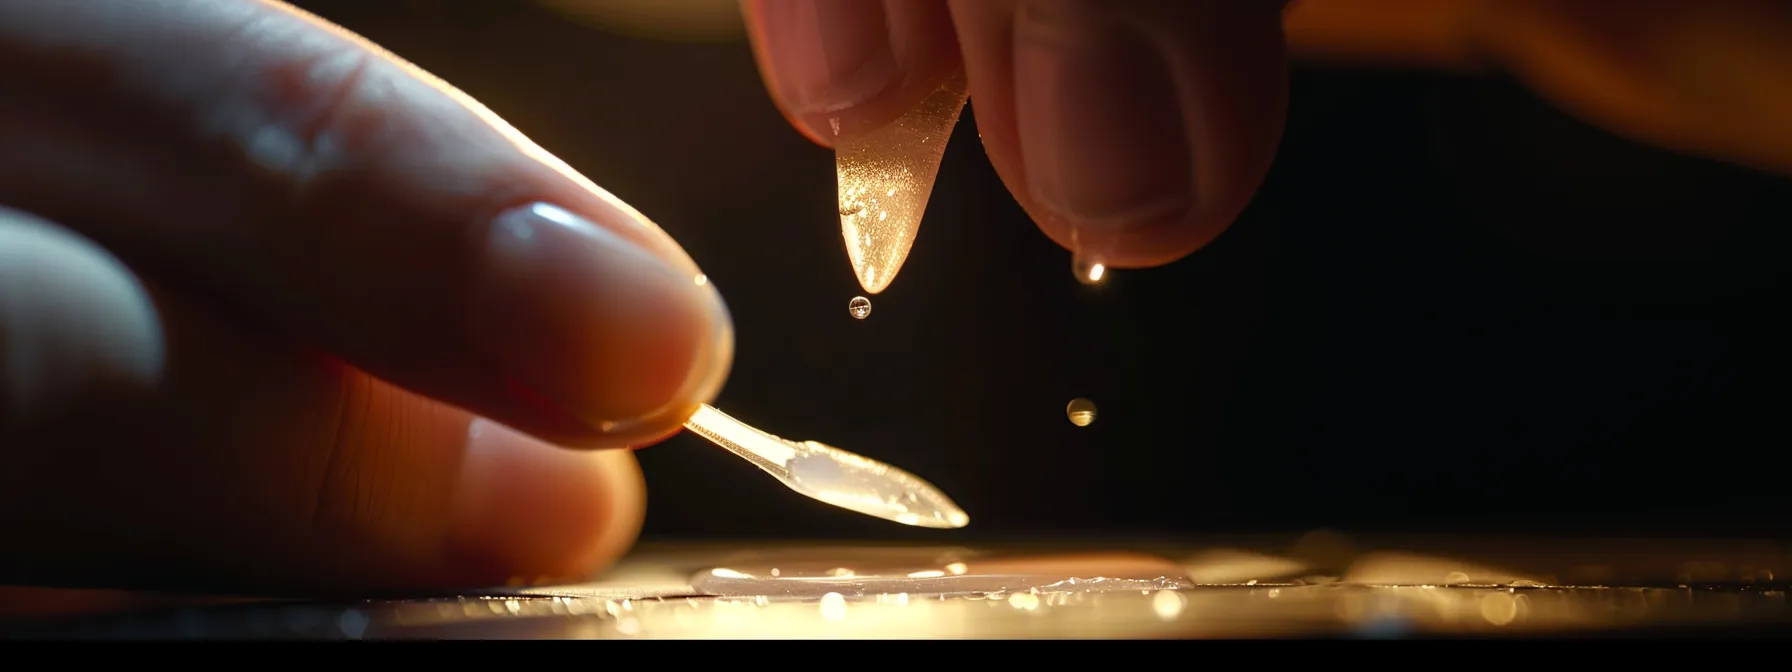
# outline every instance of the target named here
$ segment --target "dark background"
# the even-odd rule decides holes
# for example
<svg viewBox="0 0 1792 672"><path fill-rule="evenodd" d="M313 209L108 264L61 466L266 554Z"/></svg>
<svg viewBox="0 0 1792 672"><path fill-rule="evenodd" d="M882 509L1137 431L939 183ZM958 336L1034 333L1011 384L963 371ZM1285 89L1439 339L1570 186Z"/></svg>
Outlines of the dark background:
<svg viewBox="0 0 1792 672"><path fill-rule="evenodd" d="M690 44L616 36L522 2L381 2L318 0L297 3L370 38L465 90L572 165L655 219L687 248L731 303L738 334L736 368L716 406L777 434L824 441L908 468L942 487L973 515L972 526L954 533L905 528L812 503L692 435L640 452L651 490L646 538L794 537L968 541L1123 534L1190 538L1205 533L1336 528L1372 530L1787 537L1786 347L1782 259L1792 216L1792 181L1640 147L1562 116L1508 80L1305 68L1294 77L1289 128L1278 161L1251 209L1211 247L1164 269L1115 273L1100 289L1074 283L1067 254L1038 232L1003 188L975 140L973 103L948 152L920 235L905 270L862 323L847 316L846 300L859 293L839 237L832 156L787 127L763 90L745 41ZM1099 404L1099 420L1083 429L1067 422L1063 405L1081 395Z"/></svg>

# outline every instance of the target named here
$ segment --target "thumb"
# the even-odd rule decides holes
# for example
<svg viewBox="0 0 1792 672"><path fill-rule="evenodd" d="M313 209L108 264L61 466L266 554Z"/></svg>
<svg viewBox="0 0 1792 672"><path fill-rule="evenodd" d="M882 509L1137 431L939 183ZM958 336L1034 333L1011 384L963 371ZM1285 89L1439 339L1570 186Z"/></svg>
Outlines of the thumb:
<svg viewBox="0 0 1792 672"><path fill-rule="evenodd" d="M0 207L0 426L37 424L67 408L78 399L112 390L148 387L160 374L163 362L161 323L143 286L120 261L94 243L66 229L23 213Z"/></svg>

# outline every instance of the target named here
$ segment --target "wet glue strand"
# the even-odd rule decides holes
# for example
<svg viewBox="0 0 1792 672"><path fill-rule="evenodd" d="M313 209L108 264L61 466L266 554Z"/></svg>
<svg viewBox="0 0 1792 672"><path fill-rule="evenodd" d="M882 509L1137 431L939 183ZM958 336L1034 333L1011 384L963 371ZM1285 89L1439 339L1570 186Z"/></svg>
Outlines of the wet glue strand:
<svg viewBox="0 0 1792 672"><path fill-rule="evenodd" d="M766 471L797 492L826 503L863 514L909 525L941 529L961 528L968 524L968 515L933 485L901 469L814 441L790 441L761 431L704 404L685 422L685 427Z"/></svg>
<svg viewBox="0 0 1792 672"><path fill-rule="evenodd" d="M904 263L913 244L953 128L958 120L968 97L965 77L960 71L899 119L865 135L839 138L836 143L839 211L844 241L852 267L865 293L875 295L887 288Z"/></svg>

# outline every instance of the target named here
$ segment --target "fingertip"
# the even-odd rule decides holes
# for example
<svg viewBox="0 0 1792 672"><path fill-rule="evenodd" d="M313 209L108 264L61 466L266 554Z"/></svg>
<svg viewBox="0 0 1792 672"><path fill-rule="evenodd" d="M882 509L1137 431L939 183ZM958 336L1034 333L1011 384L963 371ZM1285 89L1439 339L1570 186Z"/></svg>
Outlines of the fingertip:
<svg viewBox="0 0 1792 672"><path fill-rule="evenodd" d="M475 419L469 428L466 453L455 493L447 553L457 569L475 585L573 581L592 575L623 555L638 536L645 513L645 483L634 456L626 451L573 451L552 446L489 420Z"/></svg>
<svg viewBox="0 0 1792 672"><path fill-rule="evenodd" d="M480 285L470 315L475 342L503 368L512 408L546 409L535 415L581 418L589 429L576 447L624 447L675 431L698 405L717 396L731 369L734 344L732 318L723 298L706 276L630 241L609 227L555 206L536 204L506 211L491 228Z"/></svg>
<svg viewBox="0 0 1792 672"><path fill-rule="evenodd" d="M986 152L1008 188L1043 233L1063 247L1114 268L1143 268L1171 263L1203 248L1227 229L1253 198L1279 145L1286 98L1286 65L1276 8L1208 1L1176 3L1101 3L1078 0L1021 3L956 0L952 4Z"/></svg>
<svg viewBox="0 0 1792 672"><path fill-rule="evenodd" d="M1230 227L1235 215L1228 212L1211 213L1187 210L1168 210L1136 219L1123 229L1102 229L1084 226L1050 209L1023 198L1022 206L1046 236L1067 250L1113 269L1137 269L1158 267L1178 261L1204 248Z"/></svg>
<svg viewBox="0 0 1792 672"><path fill-rule="evenodd" d="M755 57L772 98L788 121L806 137L824 147L833 147L836 138L864 133L886 125L908 111L960 67L950 15L942 2L859 0L745 0L743 10Z"/></svg>

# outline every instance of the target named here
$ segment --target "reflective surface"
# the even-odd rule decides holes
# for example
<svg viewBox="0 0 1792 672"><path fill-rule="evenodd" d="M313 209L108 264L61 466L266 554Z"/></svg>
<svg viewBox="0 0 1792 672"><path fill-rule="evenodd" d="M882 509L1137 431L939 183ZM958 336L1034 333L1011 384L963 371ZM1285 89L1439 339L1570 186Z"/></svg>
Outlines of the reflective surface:
<svg viewBox="0 0 1792 672"><path fill-rule="evenodd" d="M872 546L773 546L747 551L722 547L649 547L600 581L582 585L493 590L482 595L348 604L275 604L142 614L20 633L24 636L360 639L459 638L649 639L828 638L1175 638L1400 637L1484 635L1783 635L1792 615L1781 578L1791 566L1786 548L1757 545L1687 546L1645 542L1586 542L1579 547L1498 540L1460 545L1490 551L1453 556L1408 550L1418 543L1354 545L1321 535L1308 535L1291 544L1155 549L1152 553ZM1100 575L1164 581L1156 585L1042 584L1044 578ZM1602 574L1625 583L1569 586L1564 579ZM1027 577L1029 581L1005 583L992 577ZM1691 583L1639 584L1664 578Z"/></svg>
<svg viewBox="0 0 1792 672"><path fill-rule="evenodd" d="M938 488L902 469L814 441L791 441L754 428L708 405L702 405L685 424L686 428L764 470L795 491L823 502L859 513L907 525L940 529L961 528L969 523L969 516Z"/></svg>
<svg viewBox="0 0 1792 672"><path fill-rule="evenodd" d="M986 555L963 549L933 551L923 549L915 552L899 551L764 553L744 554L696 573L690 580L694 591L713 596L769 596L822 598L832 594L853 598L879 595L952 597L979 596L985 599L1010 598L1021 604L1058 600L1068 594L1194 588L1180 564L1146 554L1104 553L1021 556Z"/></svg>

